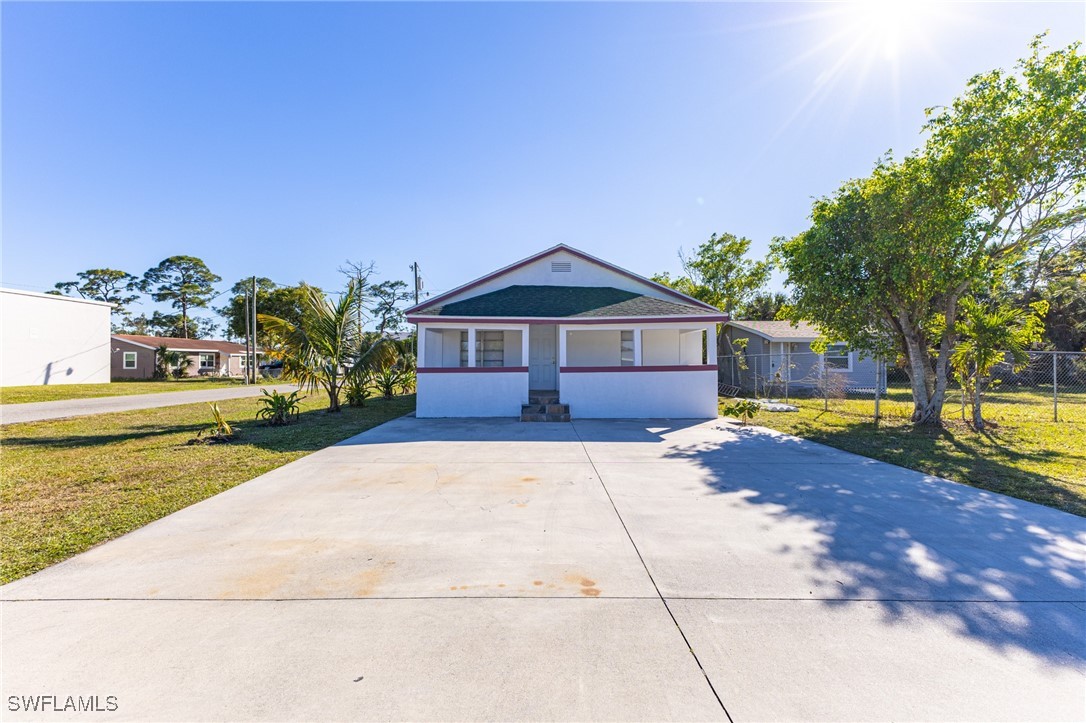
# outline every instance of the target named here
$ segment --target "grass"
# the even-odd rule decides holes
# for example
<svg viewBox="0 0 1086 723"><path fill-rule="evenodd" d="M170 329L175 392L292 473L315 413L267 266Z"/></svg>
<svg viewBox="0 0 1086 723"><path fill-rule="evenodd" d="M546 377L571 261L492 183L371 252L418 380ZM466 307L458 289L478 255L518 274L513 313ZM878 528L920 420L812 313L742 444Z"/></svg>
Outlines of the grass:
<svg viewBox="0 0 1086 723"><path fill-rule="evenodd" d="M239 435L231 444L186 446L186 442L211 425L211 410L204 403L0 427L3 450L3 483L0 487L0 583L18 579L308 454L413 410L414 396L368 400L365 408L344 407L340 414L326 414L327 397L314 393L304 399L298 423L283 427L265 427L253 420L259 405L255 398L219 402L219 406Z"/></svg>
<svg viewBox="0 0 1086 723"><path fill-rule="evenodd" d="M14 404L62 400L131 395L176 391L185 391L226 387L242 385L243 381L239 379L212 379L195 377L186 379L156 381L124 380L103 384L40 385L28 386L0 387L0 404Z"/></svg>
<svg viewBox="0 0 1086 723"><path fill-rule="evenodd" d="M949 394L942 429L915 428L907 421L912 408L908 390L892 389L881 406L882 419L876 427L873 421L873 398L831 399L825 412L822 399L791 400L801 408L797 413L758 412L753 423L898 465L984 489L1086 516L1086 394L1062 394L1061 422L1052 422L1052 398L1041 391L1007 389L988 396L984 409L985 419L995 423L979 434L962 420L959 398Z"/></svg>

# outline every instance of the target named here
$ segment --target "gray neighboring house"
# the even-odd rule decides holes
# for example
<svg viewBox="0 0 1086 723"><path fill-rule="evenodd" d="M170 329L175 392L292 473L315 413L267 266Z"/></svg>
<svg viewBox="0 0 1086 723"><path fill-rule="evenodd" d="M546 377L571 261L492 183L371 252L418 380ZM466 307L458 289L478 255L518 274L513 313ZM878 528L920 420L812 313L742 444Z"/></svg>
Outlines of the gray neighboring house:
<svg viewBox="0 0 1086 723"><path fill-rule="evenodd" d="M769 390L773 395L780 395L786 384L789 392L814 392L822 388L823 368L834 382L828 386L846 391L874 393L879 370L874 359L844 344L832 344L823 354L812 351L810 344L821 336L818 326L805 322L746 320L731 320L723 325L727 343L722 350L719 383L738 387L745 392ZM741 350L734 342L739 339L749 339L745 349ZM736 355L743 355L745 364L739 362ZM880 385L885 391L885 377Z"/></svg>

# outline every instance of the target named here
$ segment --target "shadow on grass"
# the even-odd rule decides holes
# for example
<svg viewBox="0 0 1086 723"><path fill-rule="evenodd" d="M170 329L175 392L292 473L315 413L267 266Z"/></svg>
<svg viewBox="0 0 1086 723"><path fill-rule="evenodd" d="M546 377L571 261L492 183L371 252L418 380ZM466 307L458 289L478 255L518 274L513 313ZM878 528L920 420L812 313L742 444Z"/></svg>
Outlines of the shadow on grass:
<svg viewBox="0 0 1086 723"><path fill-rule="evenodd" d="M950 633L976 639L999 650L1021 649L1055 664L1082 670L1086 664L1086 520L1064 512L973 489L918 472L832 452L809 441L757 427L721 427L717 442L674 447L666 456L696 464L713 493L733 495L738 512L755 510L777 524L797 523L813 532L803 545L783 545L775 554L798 557L796 564L810 566L810 589L829 606L840 605L850 600L870 601L880 607L888 623L902 623L916 610L943 622ZM1066 494L1042 476L1005 468L1001 473L1015 476L1053 498ZM854 431L820 432L818 436L852 452L866 453ZM972 449L947 430L931 434L931 442L954 445L967 453ZM926 445L914 445L914 455L942 464L949 463Z"/></svg>

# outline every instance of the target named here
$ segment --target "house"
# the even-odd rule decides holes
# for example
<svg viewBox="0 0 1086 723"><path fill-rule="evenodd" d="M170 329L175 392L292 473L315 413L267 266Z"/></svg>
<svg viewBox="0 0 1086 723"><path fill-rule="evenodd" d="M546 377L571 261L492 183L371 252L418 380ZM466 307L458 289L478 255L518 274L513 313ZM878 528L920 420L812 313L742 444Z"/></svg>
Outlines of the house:
<svg viewBox="0 0 1086 723"><path fill-rule="evenodd" d="M111 375L114 379L151 379L154 372L157 349L164 345L170 350L184 354L190 362L185 368L184 376L216 375L221 376L242 376L246 368L246 348L244 344L220 340L192 339L123 334L112 334Z"/></svg>
<svg viewBox="0 0 1086 723"><path fill-rule="evenodd" d="M805 322L750 320L729 320L723 327L726 351L721 360L721 383L738 387L748 393L779 396L785 391L798 393L819 391L825 386L842 391L874 391L878 369L875 359L841 343L831 344L823 354L813 351L810 344L821 336L818 326ZM736 342L746 338L745 345ZM884 377L880 386L885 389Z"/></svg>
<svg viewBox="0 0 1086 723"><path fill-rule="evenodd" d="M110 379L110 304L77 298L5 288L0 290L0 386L44 385L88 383L108 383Z"/></svg>
<svg viewBox="0 0 1086 723"><path fill-rule="evenodd" d="M532 421L558 421L570 418L715 418L717 414L717 366L715 336L717 324L727 319L720 310L568 246L560 244L407 309L407 319L418 328L417 416L422 417L518 417Z"/></svg>

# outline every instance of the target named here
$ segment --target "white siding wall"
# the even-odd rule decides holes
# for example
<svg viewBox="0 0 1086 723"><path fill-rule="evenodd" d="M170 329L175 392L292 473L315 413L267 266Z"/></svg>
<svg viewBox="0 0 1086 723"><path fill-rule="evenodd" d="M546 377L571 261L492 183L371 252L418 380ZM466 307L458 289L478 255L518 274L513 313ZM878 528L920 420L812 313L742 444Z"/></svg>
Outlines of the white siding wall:
<svg viewBox="0 0 1086 723"><path fill-rule="evenodd" d="M110 379L110 305L63 297L12 290L0 289L0 386L90 383L108 383Z"/></svg>
<svg viewBox="0 0 1086 723"><path fill-rule="evenodd" d="M624 371L583 373L567 372L561 373L561 401L570 405L572 417L579 418L687 418L705 419L717 417L716 370L699 370L688 372L654 372Z"/></svg>
<svg viewBox="0 0 1086 723"><path fill-rule="evenodd" d="M524 372L453 372L449 373L419 373L417 379L417 403L416 416L420 418L441 417L502 417L519 418L522 405L528 402L528 374Z"/></svg>
<svg viewBox="0 0 1086 723"><path fill-rule="evenodd" d="M508 367L513 367L526 366L522 359L522 332L518 330L506 330L504 333L504 342L503 353L504 355L503 366Z"/></svg>
<svg viewBox="0 0 1086 723"><path fill-rule="evenodd" d="M653 366L676 365L680 364L680 333L678 329L645 329L642 335L642 357L644 366Z"/></svg>

